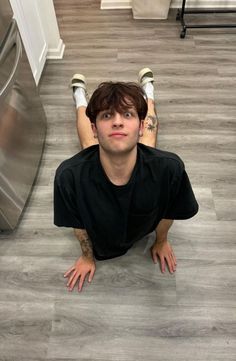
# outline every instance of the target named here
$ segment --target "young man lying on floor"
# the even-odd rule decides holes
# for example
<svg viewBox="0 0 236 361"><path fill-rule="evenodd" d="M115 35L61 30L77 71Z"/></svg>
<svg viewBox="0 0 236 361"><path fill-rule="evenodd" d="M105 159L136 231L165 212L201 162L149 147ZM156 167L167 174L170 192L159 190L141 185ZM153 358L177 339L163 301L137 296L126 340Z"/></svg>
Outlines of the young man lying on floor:
<svg viewBox="0 0 236 361"><path fill-rule="evenodd" d="M68 279L67 288L72 291L78 280L78 290L81 291L86 275L90 283L94 275L96 265L95 260L104 260L124 255L133 245L137 241L149 233L155 230L157 238L151 248L151 257L156 264L159 258L162 272L164 272L166 262L171 273L176 270L176 258L173 250L167 239L168 232L174 219L187 219L194 216L198 210L198 206L182 161L177 155L156 149L156 144L158 123L154 103L153 72L148 68L144 68L139 73L139 85L135 83L113 82L103 82L96 90L87 104L86 80L82 74L76 74L72 79L72 87L77 110L77 129L82 151L62 163L56 171L54 190L54 222L56 226L72 227L81 246L82 254L76 262L65 274Z"/></svg>

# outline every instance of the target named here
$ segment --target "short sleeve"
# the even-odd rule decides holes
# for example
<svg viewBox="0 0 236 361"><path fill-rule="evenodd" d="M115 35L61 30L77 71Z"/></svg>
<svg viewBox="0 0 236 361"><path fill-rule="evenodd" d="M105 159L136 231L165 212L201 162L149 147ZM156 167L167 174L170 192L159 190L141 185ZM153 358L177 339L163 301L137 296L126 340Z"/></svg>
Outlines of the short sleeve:
<svg viewBox="0 0 236 361"><path fill-rule="evenodd" d="M79 211L77 204L76 193L73 186L73 179L69 171L65 171L61 173L56 171L54 182L54 224L59 227L63 226L66 227L79 228L83 229L84 227L83 223L80 216Z"/></svg>
<svg viewBox="0 0 236 361"><path fill-rule="evenodd" d="M163 218L170 219L174 219L178 220L192 218L198 211L198 204L195 197L189 178L185 170L182 160L178 165L178 166L170 186L170 189L168 203L165 214Z"/></svg>

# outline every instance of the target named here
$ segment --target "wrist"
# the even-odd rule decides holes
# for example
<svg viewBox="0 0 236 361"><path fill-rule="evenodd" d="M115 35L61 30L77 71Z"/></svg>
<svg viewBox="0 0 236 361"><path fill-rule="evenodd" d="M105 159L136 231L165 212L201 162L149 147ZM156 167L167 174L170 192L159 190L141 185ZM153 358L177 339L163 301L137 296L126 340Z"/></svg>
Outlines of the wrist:
<svg viewBox="0 0 236 361"><path fill-rule="evenodd" d="M158 244L162 244L167 242L167 237L157 237L155 243Z"/></svg>
<svg viewBox="0 0 236 361"><path fill-rule="evenodd" d="M167 241L168 233L170 228L173 223L173 220L167 219L162 219L159 223L156 228L156 238L158 242L162 243L163 241Z"/></svg>
<svg viewBox="0 0 236 361"><path fill-rule="evenodd" d="M94 262L94 258L93 255L82 254L81 258L85 261L88 262Z"/></svg>

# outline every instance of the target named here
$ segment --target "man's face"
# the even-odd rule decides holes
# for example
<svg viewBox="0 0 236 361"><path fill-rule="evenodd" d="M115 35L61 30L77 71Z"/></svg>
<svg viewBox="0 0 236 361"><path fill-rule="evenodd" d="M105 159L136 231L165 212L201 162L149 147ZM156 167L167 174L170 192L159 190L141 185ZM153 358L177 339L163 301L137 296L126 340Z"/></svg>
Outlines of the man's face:
<svg viewBox="0 0 236 361"><path fill-rule="evenodd" d="M115 111L113 112L109 110L101 111L98 115L96 121L96 125L92 124L94 134L98 139L99 144L103 151L107 153L113 154L120 155L128 153L136 147L143 130L143 122L144 121L140 122L136 109L132 106L125 108L121 113Z"/></svg>

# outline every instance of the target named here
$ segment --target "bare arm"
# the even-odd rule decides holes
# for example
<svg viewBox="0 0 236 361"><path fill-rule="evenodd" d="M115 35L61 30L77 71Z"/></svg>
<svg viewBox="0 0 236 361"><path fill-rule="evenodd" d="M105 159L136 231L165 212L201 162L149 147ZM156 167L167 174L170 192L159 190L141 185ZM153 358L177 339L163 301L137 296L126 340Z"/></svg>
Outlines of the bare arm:
<svg viewBox="0 0 236 361"><path fill-rule="evenodd" d="M85 229L74 229L75 236L76 236L80 243L81 248L83 257L87 259L93 260L94 258L92 246L92 243Z"/></svg>
<svg viewBox="0 0 236 361"><path fill-rule="evenodd" d="M96 268L93 254L92 243L85 229L74 229L75 236L79 240L82 252L82 256L76 261L75 265L70 268L65 274L64 277L68 277L67 288L68 286L69 291L72 291L77 281L78 281L78 290L81 291L86 277L88 274L88 282L92 281Z"/></svg>
<svg viewBox="0 0 236 361"><path fill-rule="evenodd" d="M158 242L162 242L167 240L167 236L168 232L172 225L174 221L169 219L162 219L159 223L155 230L156 232L156 239Z"/></svg>
<svg viewBox="0 0 236 361"><path fill-rule="evenodd" d="M177 263L176 262L176 258L174 254L173 250L170 244L167 239L168 233L169 230L173 223L173 220L167 219L162 219L156 228L156 240L152 247L151 248L151 252L154 263L157 263L159 257L160 261L161 271L165 273L165 263L167 262L168 267L170 272L171 273L175 272Z"/></svg>

